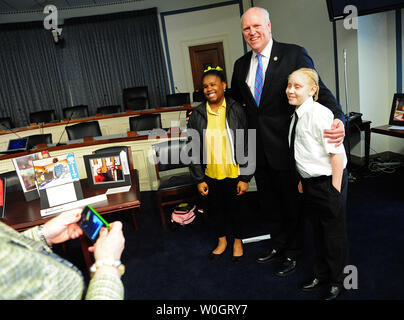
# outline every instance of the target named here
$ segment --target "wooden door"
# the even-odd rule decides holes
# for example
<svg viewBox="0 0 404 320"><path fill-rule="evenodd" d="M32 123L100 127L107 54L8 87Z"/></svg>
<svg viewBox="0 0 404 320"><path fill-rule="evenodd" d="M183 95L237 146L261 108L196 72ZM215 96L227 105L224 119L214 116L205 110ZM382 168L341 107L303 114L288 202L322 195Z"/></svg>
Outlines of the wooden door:
<svg viewBox="0 0 404 320"><path fill-rule="evenodd" d="M201 78L203 73L209 66L214 67L218 66L222 68L225 76L226 76L224 56L223 45L222 41L217 43L215 43L193 46L189 47L189 51L192 71L193 81L195 91L202 91Z"/></svg>

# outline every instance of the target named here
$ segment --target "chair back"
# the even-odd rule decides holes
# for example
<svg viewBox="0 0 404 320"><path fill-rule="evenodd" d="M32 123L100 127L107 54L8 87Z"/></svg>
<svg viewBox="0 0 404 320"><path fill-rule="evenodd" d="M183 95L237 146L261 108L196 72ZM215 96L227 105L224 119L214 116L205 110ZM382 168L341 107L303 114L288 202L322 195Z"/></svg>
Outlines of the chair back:
<svg viewBox="0 0 404 320"><path fill-rule="evenodd" d="M123 89L123 104L126 111L126 109L133 110L139 110L148 109L149 107L148 87L147 86L143 86L141 87L137 87L127 88Z"/></svg>
<svg viewBox="0 0 404 320"><path fill-rule="evenodd" d="M9 172L4 172L0 174L1 178L2 178L5 180L6 184L6 192L9 192L22 191L22 187L16 171L7 171Z"/></svg>
<svg viewBox="0 0 404 320"><path fill-rule="evenodd" d="M69 126L66 127L66 131L68 136L68 139L71 140L81 139L85 137L91 137L102 136L101 130L98 121L91 121L87 122L84 122Z"/></svg>
<svg viewBox="0 0 404 320"><path fill-rule="evenodd" d="M188 93L174 93L176 94L172 94L166 95L167 107L176 106L182 106L185 104L190 104L190 94Z"/></svg>
<svg viewBox="0 0 404 320"><path fill-rule="evenodd" d="M88 106L86 105L79 105L77 106L63 108L63 116L65 120L67 118L72 119L77 119L84 118L89 116Z"/></svg>
<svg viewBox="0 0 404 320"><path fill-rule="evenodd" d="M56 114L54 109L50 109L48 110L44 110L35 112L31 112L29 116L30 122L31 123L48 123L52 121L56 120Z"/></svg>
<svg viewBox="0 0 404 320"><path fill-rule="evenodd" d="M134 169L132 161L132 155L131 148L128 146L115 146L111 147L108 147L100 149L94 151L94 154L102 154L114 152L119 152L123 150L125 151L127 155L127 159L129 166L129 167L132 171Z"/></svg>
<svg viewBox="0 0 404 320"><path fill-rule="evenodd" d="M96 111L97 114L102 114L104 115L118 113L120 112L121 106L119 105L110 105L112 106L108 106L98 107Z"/></svg>
<svg viewBox="0 0 404 320"><path fill-rule="evenodd" d="M181 139L179 140L169 140L164 142L158 143L153 145L157 162L158 172L187 167L189 167L189 163L184 163L184 159L188 159L187 148L185 148L187 141L186 139Z"/></svg>
<svg viewBox="0 0 404 320"><path fill-rule="evenodd" d="M202 102L206 100L202 91L194 91L193 94L193 102Z"/></svg>
<svg viewBox="0 0 404 320"><path fill-rule="evenodd" d="M0 130L4 131L8 131L12 128L14 128L14 125L10 117L3 117L5 118L0 118Z"/></svg>
<svg viewBox="0 0 404 320"><path fill-rule="evenodd" d="M27 146L27 150L29 150L39 144L45 144L47 145L52 143L52 134L48 133L50 134L40 134L28 136Z"/></svg>
<svg viewBox="0 0 404 320"><path fill-rule="evenodd" d="M153 114L146 114L138 116L130 117L129 120L130 127L130 131L135 131L150 130L155 129L162 128L161 118L161 114L160 113L157 113Z"/></svg>

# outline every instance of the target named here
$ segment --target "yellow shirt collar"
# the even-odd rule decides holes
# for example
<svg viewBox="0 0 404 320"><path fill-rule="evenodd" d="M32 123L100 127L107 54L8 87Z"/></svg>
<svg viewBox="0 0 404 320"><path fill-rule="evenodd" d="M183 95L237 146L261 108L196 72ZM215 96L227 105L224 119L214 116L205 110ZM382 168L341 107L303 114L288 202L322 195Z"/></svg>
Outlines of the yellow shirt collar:
<svg viewBox="0 0 404 320"><path fill-rule="evenodd" d="M219 108L219 109L217 113L213 111L212 110L208 102L206 102L206 104L207 112L214 115L218 115L220 113L220 109L224 109L225 111L226 107L226 99L224 99L222 104Z"/></svg>

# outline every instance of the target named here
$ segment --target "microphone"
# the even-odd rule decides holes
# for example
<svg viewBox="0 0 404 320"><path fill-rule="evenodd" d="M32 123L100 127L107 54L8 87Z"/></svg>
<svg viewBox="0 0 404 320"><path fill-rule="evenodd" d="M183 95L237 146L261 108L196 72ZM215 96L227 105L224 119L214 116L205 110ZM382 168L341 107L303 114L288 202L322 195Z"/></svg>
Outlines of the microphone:
<svg viewBox="0 0 404 320"><path fill-rule="evenodd" d="M71 114L69 119L62 132L62 134L61 134L57 144L55 145L57 146L66 145L66 143L62 143L60 142L63 135L66 130L66 128L72 119L75 112L74 110Z"/></svg>
<svg viewBox="0 0 404 320"><path fill-rule="evenodd" d="M3 126L9 131L15 135L20 139L21 139L21 136L20 136L14 131L9 127L5 124L7 123L2 123L1 126Z"/></svg>
<svg viewBox="0 0 404 320"><path fill-rule="evenodd" d="M181 93L176 85L175 87L174 87L177 93Z"/></svg>
<svg viewBox="0 0 404 320"><path fill-rule="evenodd" d="M106 106L106 102L107 94L104 94L103 102L103 106Z"/></svg>

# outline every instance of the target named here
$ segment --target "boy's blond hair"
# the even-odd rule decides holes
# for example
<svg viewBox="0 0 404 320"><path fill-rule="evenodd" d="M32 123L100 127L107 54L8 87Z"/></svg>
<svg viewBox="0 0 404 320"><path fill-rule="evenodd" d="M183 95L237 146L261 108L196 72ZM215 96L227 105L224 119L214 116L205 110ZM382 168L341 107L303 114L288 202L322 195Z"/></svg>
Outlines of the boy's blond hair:
<svg viewBox="0 0 404 320"><path fill-rule="evenodd" d="M300 72L306 75L307 78L311 81L313 85L317 86L317 89L313 98L315 102L316 101L318 100L319 90L319 77L317 73L314 69L306 68L300 68L291 73L288 78L292 76L294 74Z"/></svg>

